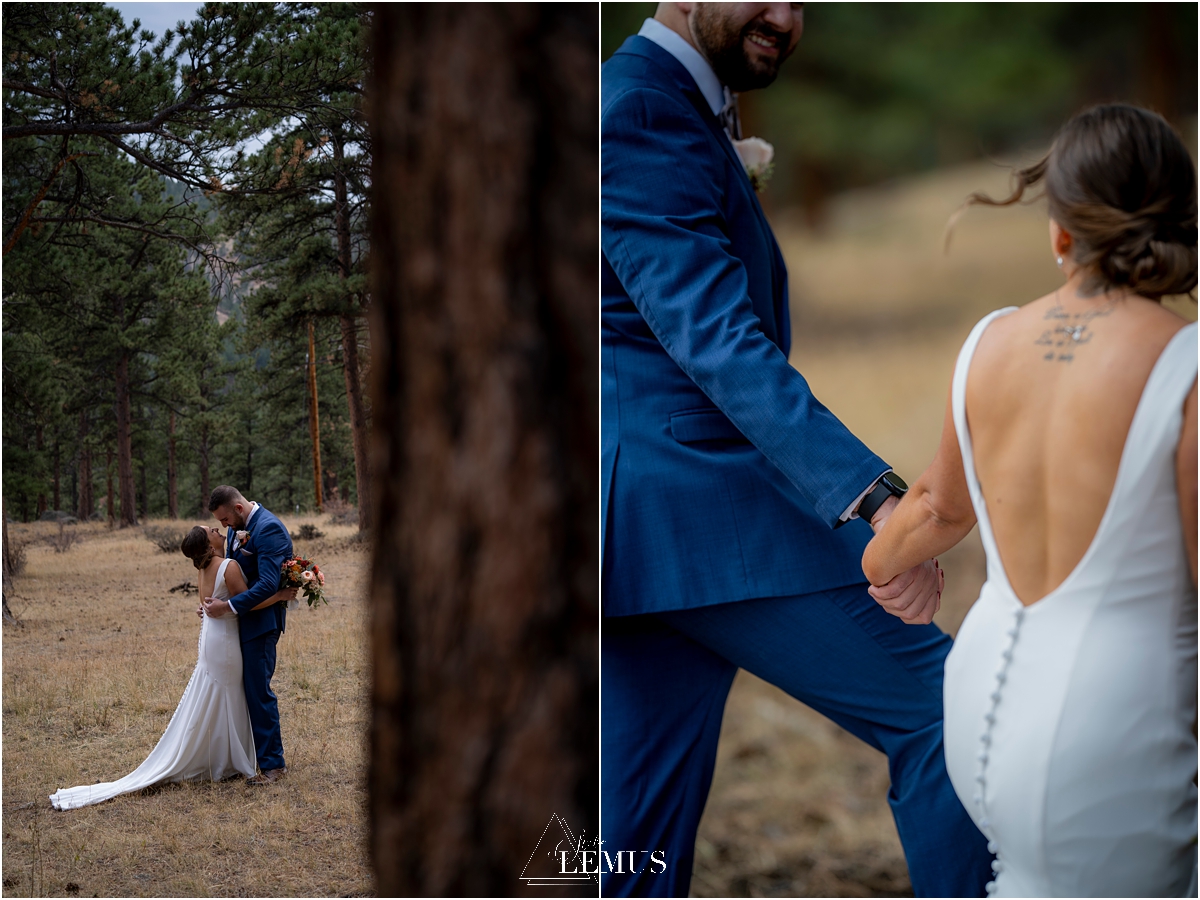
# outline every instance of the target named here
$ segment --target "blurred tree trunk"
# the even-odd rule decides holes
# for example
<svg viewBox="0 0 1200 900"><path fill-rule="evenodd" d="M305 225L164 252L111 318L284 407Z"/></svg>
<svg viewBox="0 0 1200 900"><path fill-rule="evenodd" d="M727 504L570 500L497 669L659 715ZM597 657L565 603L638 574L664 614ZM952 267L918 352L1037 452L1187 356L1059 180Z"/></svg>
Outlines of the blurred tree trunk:
<svg viewBox="0 0 1200 900"><path fill-rule="evenodd" d="M206 421L199 429L200 438L198 450L198 462L200 478L200 494L199 515L201 519L205 519L211 514L208 508L210 494L209 437L209 429Z"/></svg>
<svg viewBox="0 0 1200 900"><path fill-rule="evenodd" d="M309 419L312 454L312 465L315 507L318 514L323 513L323 500L321 472L319 409L318 403L314 329L311 319L308 323L308 350L307 361L308 395L310 412Z"/></svg>
<svg viewBox="0 0 1200 900"><path fill-rule="evenodd" d="M95 510L92 478L91 455L91 447L88 441L89 427L88 415L86 410L81 410L79 418L78 438L79 442L79 461L78 466L79 490L77 511L76 516L82 521L89 521Z"/></svg>
<svg viewBox="0 0 1200 900"><path fill-rule="evenodd" d="M178 519L178 497L176 451L177 447L176 430L176 414L173 408L169 413L169 419L167 449L168 453L167 464L167 496L168 518L173 519Z"/></svg>
<svg viewBox="0 0 1200 900"><path fill-rule="evenodd" d="M596 833L598 810L598 282L598 9L590 5L467 5L381 4L375 8L372 129L374 156L372 367L376 533L372 579L373 714L369 781L371 848L379 895L509 895L521 892L520 876L554 812L579 832Z"/></svg>
<svg viewBox="0 0 1200 900"><path fill-rule="evenodd" d="M57 511L61 509L61 456L59 439L57 433L54 438L53 455L53 479L52 483L53 505L53 509Z"/></svg>
<svg viewBox="0 0 1200 900"><path fill-rule="evenodd" d="M42 469L42 459L44 455L44 428L40 423L35 430L35 445L39 462L37 468ZM44 469L39 475L39 488L37 496L37 505L36 514L39 519L47 510L47 499L44 490L43 483L40 476L44 475Z"/></svg>
<svg viewBox="0 0 1200 900"><path fill-rule="evenodd" d="M110 444L106 449L106 516L109 527L115 525L115 503L113 481L113 451Z"/></svg>
<svg viewBox="0 0 1200 900"><path fill-rule="evenodd" d="M2 528L2 569L2 581L0 581L0 600L2 600L2 617L4 622L15 622L15 618L10 611L7 599L12 587L12 580L15 574L15 568L10 551L10 546L7 525L7 515L1 498L0 501L0 528Z"/></svg>
<svg viewBox="0 0 1200 900"><path fill-rule="evenodd" d="M353 315L343 314L340 318L344 372L354 453L359 530L367 530L371 525L372 495L369 456L369 424L366 418L362 393L358 346L357 322ZM339 128L333 133L334 157L337 162L334 175L335 207L339 274L344 281L350 277L352 261L350 212L346 176L342 168L344 164L344 138Z"/></svg>
<svg viewBox="0 0 1200 900"><path fill-rule="evenodd" d="M144 456L138 460L139 488L138 495L138 504L139 512L143 522L148 518L149 514L146 464Z"/></svg>
<svg viewBox="0 0 1200 900"><path fill-rule="evenodd" d="M1177 46L1178 37L1173 26L1177 23L1172 21L1172 4L1162 3L1147 3L1142 5L1144 20L1141 82L1148 106L1178 125L1183 112L1181 98L1182 91L1181 82L1185 75L1180 64L1180 56ZM1190 115L1196 115L1193 108Z"/></svg>
<svg viewBox="0 0 1200 900"><path fill-rule="evenodd" d="M119 498L120 502L120 527L137 526L136 505L132 452L132 434L129 375L129 354L123 353L117 360L115 375L115 395Z"/></svg>

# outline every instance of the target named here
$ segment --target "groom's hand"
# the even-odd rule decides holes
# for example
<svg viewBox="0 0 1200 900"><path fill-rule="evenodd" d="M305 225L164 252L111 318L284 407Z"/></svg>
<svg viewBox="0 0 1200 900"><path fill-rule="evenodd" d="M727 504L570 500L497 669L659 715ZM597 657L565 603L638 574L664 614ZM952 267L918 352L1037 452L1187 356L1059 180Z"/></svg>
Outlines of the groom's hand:
<svg viewBox="0 0 1200 900"><path fill-rule="evenodd" d="M929 624L940 607L940 598L944 583L944 576L936 560L929 560L895 577L885 585L868 587L868 592L886 611L900 618L908 624Z"/></svg>
<svg viewBox="0 0 1200 900"><path fill-rule="evenodd" d="M212 597L207 597L203 602L203 608L208 615L213 618L219 618L225 615L229 611L230 607L227 601Z"/></svg>

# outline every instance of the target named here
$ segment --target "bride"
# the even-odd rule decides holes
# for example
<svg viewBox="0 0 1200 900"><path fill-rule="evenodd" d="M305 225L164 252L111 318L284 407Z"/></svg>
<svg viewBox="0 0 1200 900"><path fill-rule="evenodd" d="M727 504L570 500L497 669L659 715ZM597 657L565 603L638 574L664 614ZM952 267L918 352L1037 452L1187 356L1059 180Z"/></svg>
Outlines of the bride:
<svg viewBox="0 0 1200 900"><path fill-rule="evenodd" d="M944 669L945 755L953 786L994 852L992 896L1196 896L1197 329L1156 302L1164 295L1190 291L1196 286L1196 183L1193 162L1179 137L1160 116L1131 106L1109 104L1086 111L1064 125L1045 159L1018 173L1015 194L1001 203L976 194L971 201L1007 206L1040 181L1049 200L1051 248L1067 281L1058 291L1026 305L994 311L974 328L958 358L940 447L934 460L865 550L863 570L874 586L952 547L978 522L987 560L987 580L959 632Z"/></svg>
<svg viewBox="0 0 1200 900"><path fill-rule="evenodd" d="M93 804L160 783L199 779L221 780L236 775L255 776L256 754L242 681L242 659L237 616L210 617L204 614L199 637L198 660L184 693L161 739L145 761L129 775L112 782L61 789L49 797L55 809L66 810ZM180 548L198 569L199 596L226 599L248 589L237 561L225 559L223 531L214 527L194 526L184 539ZM257 608L291 598L289 593L282 592L267 599Z"/></svg>

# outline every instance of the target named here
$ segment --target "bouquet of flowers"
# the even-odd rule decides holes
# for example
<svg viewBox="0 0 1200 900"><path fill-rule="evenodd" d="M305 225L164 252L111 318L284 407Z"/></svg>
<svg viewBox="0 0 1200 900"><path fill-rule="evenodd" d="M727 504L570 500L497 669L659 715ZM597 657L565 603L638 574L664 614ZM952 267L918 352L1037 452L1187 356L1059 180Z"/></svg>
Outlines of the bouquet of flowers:
<svg viewBox="0 0 1200 900"><path fill-rule="evenodd" d="M323 591L325 578L318 565L307 559L297 556L285 561L282 566L281 589L297 588L303 594L310 608L321 602L328 603Z"/></svg>

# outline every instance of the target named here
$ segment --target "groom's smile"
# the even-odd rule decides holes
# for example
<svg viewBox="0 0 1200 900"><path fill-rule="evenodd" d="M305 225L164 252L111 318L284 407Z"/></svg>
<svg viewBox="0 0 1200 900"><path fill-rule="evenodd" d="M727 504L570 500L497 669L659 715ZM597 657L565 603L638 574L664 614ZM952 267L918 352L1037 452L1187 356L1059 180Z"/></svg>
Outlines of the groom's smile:
<svg viewBox="0 0 1200 900"><path fill-rule="evenodd" d="M746 40L752 44L764 48L774 54L778 54L779 44L778 39L755 31L748 34Z"/></svg>
<svg viewBox="0 0 1200 900"><path fill-rule="evenodd" d="M766 87L776 79L779 67L793 52L803 32L803 3L685 3L677 5L679 12L687 16L687 30L692 42L707 58L721 82L732 90L741 91Z"/></svg>

